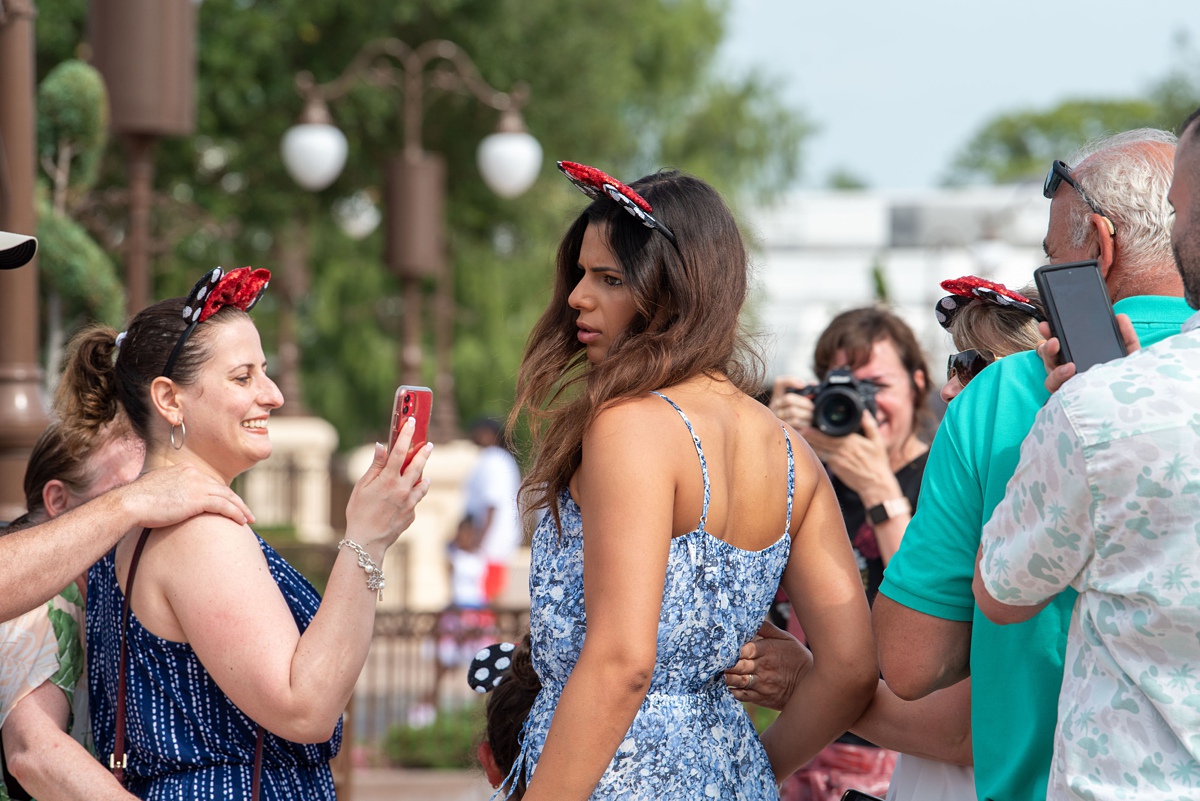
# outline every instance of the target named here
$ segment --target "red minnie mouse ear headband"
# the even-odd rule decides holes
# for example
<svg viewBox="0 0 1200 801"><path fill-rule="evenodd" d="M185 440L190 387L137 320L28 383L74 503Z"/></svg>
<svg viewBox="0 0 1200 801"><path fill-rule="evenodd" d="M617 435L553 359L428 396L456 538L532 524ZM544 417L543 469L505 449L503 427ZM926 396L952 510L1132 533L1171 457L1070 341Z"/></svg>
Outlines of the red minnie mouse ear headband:
<svg viewBox="0 0 1200 801"><path fill-rule="evenodd" d="M256 305L269 284L270 273L267 269L237 268L225 274L222 268L218 267L207 273L195 285L185 300L182 314L187 326L181 334L167 361L162 373L163 377L170 377L180 352L197 325L206 320L222 308L229 306L248 312Z"/></svg>
<svg viewBox="0 0 1200 801"><path fill-rule="evenodd" d="M953 294L940 299L935 306L935 315L939 324L948 331L960 310L976 299L996 305L1017 309L1040 321L1045 318L1027 297L998 283L993 282L974 276L965 276L960 278L943 280L939 286Z"/></svg>
<svg viewBox="0 0 1200 801"><path fill-rule="evenodd" d="M630 214L649 228L654 229L663 234L678 252L678 243L672 231L652 214L653 208L642 196L628 186L596 168L568 161L557 161L558 167L576 187L594 200L607 197L616 202Z"/></svg>

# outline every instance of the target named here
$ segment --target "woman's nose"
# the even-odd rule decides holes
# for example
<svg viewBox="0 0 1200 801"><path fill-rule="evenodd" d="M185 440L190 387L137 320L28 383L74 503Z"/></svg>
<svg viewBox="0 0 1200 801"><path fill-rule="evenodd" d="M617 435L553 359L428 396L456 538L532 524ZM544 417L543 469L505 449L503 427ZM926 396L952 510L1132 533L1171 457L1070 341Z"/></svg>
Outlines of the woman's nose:
<svg viewBox="0 0 1200 801"><path fill-rule="evenodd" d="M940 392L940 396L944 402L948 403L962 391L962 386L957 375L953 375L942 388Z"/></svg>
<svg viewBox="0 0 1200 801"><path fill-rule="evenodd" d="M260 404L266 408L279 408L284 404L285 400L280 390L275 382L269 378L266 379L267 384L264 388L263 396L260 400Z"/></svg>
<svg viewBox="0 0 1200 801"><path fill-rule="evenodd" d="M591 300L590 294L585 287L585 282L581 280L575 287L570 294L568 298L568 305L575 310L582 310L586 307L590 306Z"/></svg>

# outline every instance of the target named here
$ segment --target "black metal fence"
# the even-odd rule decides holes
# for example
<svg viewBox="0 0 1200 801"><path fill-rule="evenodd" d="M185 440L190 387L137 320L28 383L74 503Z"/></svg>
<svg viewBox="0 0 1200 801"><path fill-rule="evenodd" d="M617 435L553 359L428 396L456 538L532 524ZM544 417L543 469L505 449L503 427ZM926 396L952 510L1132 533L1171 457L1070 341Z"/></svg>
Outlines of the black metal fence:
<svg viewBox="0 0 1200 801"><path fill-rule="evenodd" d="M482 728L481 697L470 689L465 679L470 660L481 647L500 641L517 642L528 629L528 609L498 609L474 610L453 608L439 612L403 610L377 613L371 651L356 690L352 723L355 741L389 760L412 766L453 766L466 746L478 741Z"/></svg>

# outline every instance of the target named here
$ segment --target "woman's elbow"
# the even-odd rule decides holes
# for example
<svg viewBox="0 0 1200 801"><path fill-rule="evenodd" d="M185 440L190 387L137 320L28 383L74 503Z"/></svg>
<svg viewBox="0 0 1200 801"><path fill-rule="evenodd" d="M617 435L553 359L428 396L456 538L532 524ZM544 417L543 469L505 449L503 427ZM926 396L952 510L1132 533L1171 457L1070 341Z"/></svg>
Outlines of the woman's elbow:
<svg viewBox="0 0 1200 801"><path fill-rule="evenodd" d="M34 786L34 780L39 771L38 759L31 749L21 747L9 748L6 743L5 761L8 772L21 784L30 787Z"/></svg>
<svg viewBox="0 0 1200 801"><path fill-rule="evenodd" d="M290 741L303 744L317 744L327 741L333 737L341 717L340 712L332 716L327 710L315 709L297 710L290 714L278 716L278 726L260 722L263 728L278 736Z"/></svg>
<svg viewBox="0 0 1200 801"><path fill-rule="evenodd" d="M637 696L644 695L649 689L656 661L656 652L651 650L628 648L616 648L594 654L595 660L592 664L604 678L604 682L614 692ZM581 662L585 662L581 655Z"/></svg>

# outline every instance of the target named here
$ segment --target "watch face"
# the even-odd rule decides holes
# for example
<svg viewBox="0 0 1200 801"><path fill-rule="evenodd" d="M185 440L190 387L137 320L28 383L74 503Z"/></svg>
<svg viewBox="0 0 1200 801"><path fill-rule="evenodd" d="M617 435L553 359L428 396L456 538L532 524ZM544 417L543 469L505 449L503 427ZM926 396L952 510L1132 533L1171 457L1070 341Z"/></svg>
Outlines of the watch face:
<svg viewBox="0 0 1200 801"><path fill-rule="evenodd" d="M868 510L867 514L870 520L874 524L878 524L887 520L890 516L886 508L883 504L878 504Z"/></svg>

